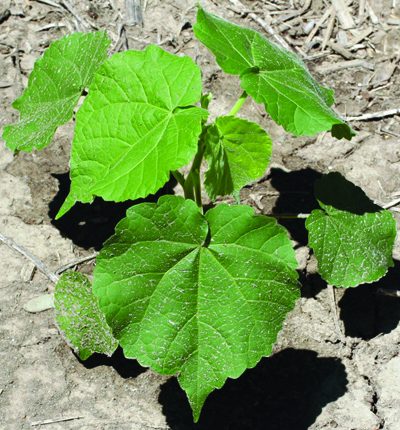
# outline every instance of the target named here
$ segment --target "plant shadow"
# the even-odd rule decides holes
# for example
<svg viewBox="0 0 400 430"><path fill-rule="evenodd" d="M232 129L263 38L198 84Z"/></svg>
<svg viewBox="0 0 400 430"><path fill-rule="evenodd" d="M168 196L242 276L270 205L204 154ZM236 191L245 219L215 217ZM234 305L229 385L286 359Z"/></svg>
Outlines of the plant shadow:
<svg viewBox="0 0 400 430"><path fill-rule="evenodd" d="M310 168L303 169L296 171L286 172L277 168L272 168L267 178L275 190L279 192L279 196L272 211L275 215L282 214L288 214L311 213L312 210L320 207L314 195L314 184L316 180L322 178L322 174ZM305 219L278 219L278 223L285 227L289 232L293 240L304 246L308 244L308 232L305 227Z"/></svg>
<svg viewBox="0 0 400 430"><path fill-rule="evenodd" d="M48 214L52 221L51 222L60 232L62 236L72 240L74 244L85 249L93 248L100 251L104 242L114 234L115 227L120 220L126 216L126 210L135 204L146 202L157 202L162 195L169 194L174 194L173 188L178 183L172 175L169 181L155 195L150 195L144 199L130 200L118 203L106 201L100 198L96 198L92 204L85 204L77 202L71 210L59 219L55 221L55 217L69 193L71 181L70 182L69 173L51 175L59 181L59 191L49 205L49 210Z"/></svg>
<svg viewBox="0 0 400 430"><path fill-rule="evenodd" d="M387 275L375 283L362 285L355 288L348 288L339 302L340 316L344 324L346 336L360 338L364 340L368 340L373 338L380 334L388 334L397 327L400 321L400 302L399 298L381 294L379 292L380 288L390 290L397 289L400 276L400 261L394 260L395 266L389 269Z"/></svg>
<svg viewBox="0 0 400 430"><path fill-rule="evenodd" d="M263 358L255 368L246 370L244 374L236 380L228 379L222 388L211 393L204 406L198 423L193 423L192 412L185 394L174 377L162 386L159 401L163 406L163 412L167 419L168 424L172 430L237 430L247 429L306 430L313 423L327 404L336 400L345 394L348 382L345 368L340 359L318 356L316 352L307 350L286 349L267 358Z"/></svg>
<svg viewBox="0 0 400 430"><path fill-rule="evenodd" d="M79 362L87 369L92 369L101 366L105 366L112 367L123 379L135 378L149 369L144 367L139 364L137 360L129 359L124 356L122 348L119 346L112 356L108 357L105 355L96 353L91 356L85 361L80 360L78 356L76 355Z"/></svg>

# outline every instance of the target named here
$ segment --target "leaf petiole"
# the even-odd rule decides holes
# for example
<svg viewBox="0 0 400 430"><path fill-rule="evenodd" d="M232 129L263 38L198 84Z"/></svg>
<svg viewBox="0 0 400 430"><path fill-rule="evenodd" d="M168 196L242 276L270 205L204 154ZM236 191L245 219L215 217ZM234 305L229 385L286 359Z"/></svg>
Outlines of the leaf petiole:
<svg viewBox="0 0 400 430"><path fill-rule="evenodd" d="M200 179L200 169L203 158L204 152L204 144L202 139L200 138L198 145L198 151L195 156L192 165L191 169L186 179L184 187L185 197L187 199L191 199L195 201L200 211L202 212L201 182Z"/></svg>
<svg viewBox="0 0 400 430"><path fill-rule="evenodd" d="M231 116L235 116L241 107L248 96L247 92L245 91L243 91L243 92L238 100L228 115Z"/></svg>
<svg viewBox="0 0 400 430"><path fill-rule="evenodd" d="M183 189L185 186L185 179L183 175L179 170L174 170L176 171L171 171L172 175L174 176L177 181L182 187Z"/></svg>

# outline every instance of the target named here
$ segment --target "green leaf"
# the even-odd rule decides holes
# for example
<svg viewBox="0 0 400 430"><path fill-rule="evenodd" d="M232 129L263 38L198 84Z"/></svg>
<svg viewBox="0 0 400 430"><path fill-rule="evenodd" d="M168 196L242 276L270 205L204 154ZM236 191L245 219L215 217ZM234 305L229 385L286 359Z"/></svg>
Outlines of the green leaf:
<svg viewBox="0 0 400 430"><path fill-rule="evenodd" d="M150 366L158 373L172 375L179 372L179 383L186 392L196 421L206 398L211 391L222 386L228 377L237 378L249 367L254 367L261 357L269 355L286 315L294 306L300 292L297 280L296 261L291 243L284 228L277 225L274 219L253 215L253 209L247 206L230 206L222 204L202 215L193 201L174 196L164 196L155 204L140 204L129 209L126 217L116 226L116 234L106 242L98 258L92 291L99 297L99 304L123 349L126 357L136 358L143 366Z"/></svg>
<svg viewBox="0 0 400 430"><path fill-rule="evenodd" d="M224 20L212 14L206 12L198 4L197 22L194 26L195 36L215 54L217 62L226 73L240 76L242 88L258 103L263 103L266 110L278 125L297 136L306 135L312 135L329 129L334 137L350 139L356 133L329 108L334 103L333 91L320 86L312 77L301 60L294 54L274 44L254 30L247 29Z"/></svg>
<svg viewBox="0 0 400 430"><path fill-rule="evenodd" d="M78 113L71 157L71 191L59 213L58 218L68 211L77 201L92 202L95 195L109 201L121 201L143 197L156 192L168 181L170 172L188 164L196 152L198 139L202 129L202 120L208 117L208 111L191 105L200 100L202 92L201 75L200 70L189 57L180 57L170 54L155 46L149 46L144 52L130 51L116 54L105 62L97 74L89 94Z"/></svg>
<svg viewBox="0 0 400 430"><path fill-rule="evenodd" d="M70 120L84 89L89 87L96 72L106 58L106 54L110 41L105 32L95 32L97 33L83 34L79 33L68 35L57 41L52 43L41 58L36 61L34 69L29 78L28 86L22 96L13 102L13 107L20 111L20 123L4 127L3 137L6 142L6 146L15 152L22 151L30 152L35 148L39 150L49 145L57 128Z"/></svg>
<svg viewBox="0 0 400 430"><path fill-rule="evenodd" d="M313 248L318 262L319 272L325 281L332 285L340 287L354 287L362 283L368 283L376 281L386 274L388 267L394 267L392 255L396 233L396 223L392 214L376 205L370 200L361 189L345 179L340 173L334 172L315 182L315 194L320 205L323 210L313 210L306 222L306 227L309 232L309 245Z"/></svg>
<svg viewBox="0 0 400 430"><path fill-rule="evenodd" d="M113 336L110 327L107 325L104 314L99 310L97 298L93 295L91 283L86 276L77 272L68 271L63 274L56 286L55 295L55 305L57 312L57 319L58 325L79 355L80 360L85 360L91 356L95 352L105 354L111 356L117 347L118 343Z"/></svg>
<svg viewBox="0 0 400 430"><path fill-rule="evenodd" d="M204 185L208 195L213 201L218 196L233 194L239 203L239 190L245 185L262 176L270 161L272 146L271 140L267 133L256 123L231 116L217 117L215 124L208 127L205 137L206 146L205 151L205 157L209 165L205 175Z"/></svg>

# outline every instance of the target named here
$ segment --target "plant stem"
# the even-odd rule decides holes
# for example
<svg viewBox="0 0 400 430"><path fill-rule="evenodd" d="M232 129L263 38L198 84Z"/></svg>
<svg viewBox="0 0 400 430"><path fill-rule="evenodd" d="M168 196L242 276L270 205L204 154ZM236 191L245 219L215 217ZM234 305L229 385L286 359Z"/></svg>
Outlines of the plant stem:
<svg viewBox="0 0 400 430"><path fill-rule="evenodd" d="M243 91L243 92L238 100L228 115L231 116L235 116L243 104L246 99L248 95L246 91Z"/></svg>
<svg viewBox="0 0 400 430"><path fill-rule="evenodd" d="M194 190L194 199L201 212L202 210L201 184L200 177L200 168L204 153L204 144L202 139L200 138L198 146L198 150L193 161L191 169L188 178L188 180L190 176Z"/></svg>
<svg viewBox="0 0 400 430"><path fill-rule="evenodd" d="M177 170L173 171L171 171L171 172L179 184L184 188L185 184L185 179L182 173Z"/></svg>
<svg viewBox="0 0 400 430"><path fill-rule="evenodd" d="M183 187L184 191L185 199L190 199L195 201L201 213L203 209L202 206L201 188L200 173L200 169L203 158L204 152L204 143L201 135L198 144L198 150L193 160L191 168L189 173L184 183Z"/></svg>

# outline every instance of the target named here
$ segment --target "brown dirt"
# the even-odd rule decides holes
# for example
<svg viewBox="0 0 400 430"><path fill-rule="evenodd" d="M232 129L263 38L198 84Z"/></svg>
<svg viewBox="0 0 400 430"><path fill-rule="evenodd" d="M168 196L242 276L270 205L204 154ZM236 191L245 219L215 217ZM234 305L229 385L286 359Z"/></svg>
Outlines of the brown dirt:
<svg viewBox="0 0 400 430"><path fill-rule="evenodd" d="M335 322L334 306L330 291L317 273L315 260L309 251L303 221L284 222L295 242L303 286L301 299L286 321L272 356L210 395L198 424L193 424L189 405L175 378L160 376L131 360L126 360L119 350L111 359L96 355L83 364L75 357L56 329L53 310L37 313L26 313L23 305L32 298L54 290L54 285L27 260L4 245L0 245L1 276L0 281L0 429L174 429L279 429L400 430L400 299L375 294L378 287L398 288L400 271L400 248L397 240L394 255L396 266L379 282L336 293L339 327ZM243 189L242 202L254 206L257 213L308 212L316 205L312 196L313 181L325 172L338 171L365 190L371 199L383 205L400 196L400 116L393 116L367 121L351 121L359 135L350 142L333 140L329 134L295 139L267 118L263 108L248 100L240 112L241 116L255 121L269 131L274 143L273 160L264 177ZM13 155L2 144L0 148L0 232L28 249L53 270L95 250L112 234L116 222L123 217L128 204L113 204L97 201L92 205L79 205L57 223L54 217L68 191L68 165L73 129L72 121L58 130L51 146L37 153ZM367 65L333 70L335 65L349 61L327 47L320 56L323 33L317 34L305 62L321 83L335 90L336 108L341 114L351 116L397 108L400 94L400 5L388 0L369 2L376 15L367 12L359 18L359 1L354 0L349 8L359 30L370 28L372 32L352 54L352 59L364 59ZM98 28L107 30L116 49L143 49L150 43L158 43L169 52L191 56L202 68L205 89L215 95L211 106L212 116L228 112L240 93L237 77L225 76L209 52L195 40L191 26L195 21L194 0L142 1L144 26L131 26L118 38L119 25L126 11L123 0L72 1L80 16ZM64 7L57 8L38 1L12 0L0 4L0 127L15 122L19 115L10 105L21 93L35 62L50 42L77 30L79 23ZM286 27L279 19L287 13L301 8L305 1L243 1L247 13L240 14L229 0L202 0L202 5L208 10L237 23L265 33L247 12L254 12L270 24L300 55L305 52L306 24L319 21L329 4L324 0L314 0L299 20ZM355 36L350 30L343 30L336 20L331 40L337 43ZM81 272L91 274L94 266L92 261L78 266ZM399 212L394 208L393 213L399 222Z"/></svg>

